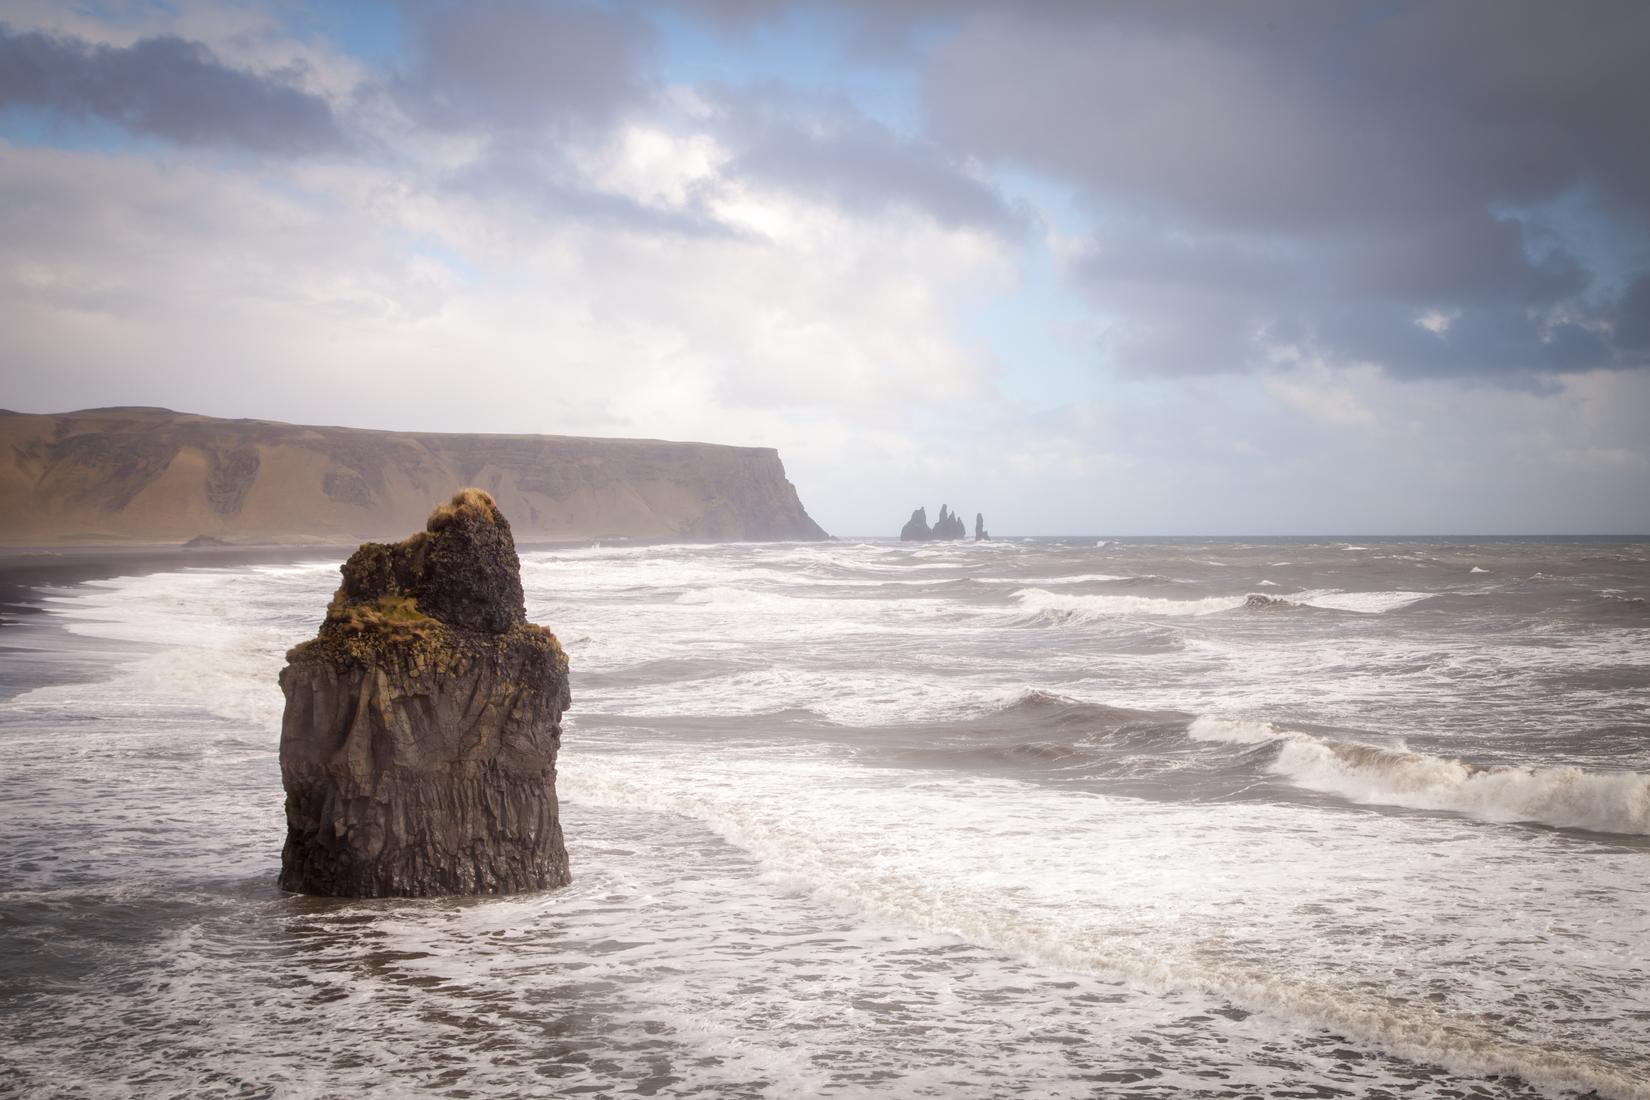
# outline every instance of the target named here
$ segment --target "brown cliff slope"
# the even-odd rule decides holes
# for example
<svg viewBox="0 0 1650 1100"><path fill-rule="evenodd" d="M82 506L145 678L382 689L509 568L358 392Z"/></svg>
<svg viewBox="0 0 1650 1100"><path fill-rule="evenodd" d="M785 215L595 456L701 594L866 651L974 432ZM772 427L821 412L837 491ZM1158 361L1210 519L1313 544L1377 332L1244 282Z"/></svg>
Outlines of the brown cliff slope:
<svg viewBox="0 0 1650 1100"><path fill-rule="evenodd" d="M0 545L181 541L202 534L241 541L352 541L420 527L428 503L470 485L484 488L514 518L519 537L555 539L618 537L736 540L820 539L827 536L806 513L774 449L644 440L548 436L393 432L213 418L154 408L108 408L61 414L0 414Z"/></svg>

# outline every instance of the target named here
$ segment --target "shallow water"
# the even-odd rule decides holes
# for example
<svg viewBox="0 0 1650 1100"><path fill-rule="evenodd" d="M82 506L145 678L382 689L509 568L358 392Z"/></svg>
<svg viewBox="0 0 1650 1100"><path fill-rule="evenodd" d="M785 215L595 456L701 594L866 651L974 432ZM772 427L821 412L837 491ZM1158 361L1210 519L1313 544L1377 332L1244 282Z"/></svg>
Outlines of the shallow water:
<svg viewBox="0 0 1650 1100"><path fill-rule="evenodd" d="M1645 540L1081 540L907 546L891 542L525 550L529 614L557 629L573 660L574 684L560 783L576 885L558 893L496 900L338 902L282 896L273 887L284 827L276 752L284 648L312 634L337 577L335 562L180 571L94 583L50 598L51 614L0 638L80 681L34 688L0 703L0 754L8 796L0 844L0 1087L47 1095L525 1094L779 1096L1575 1095L1650 1096L1650 548Z"/></svg>

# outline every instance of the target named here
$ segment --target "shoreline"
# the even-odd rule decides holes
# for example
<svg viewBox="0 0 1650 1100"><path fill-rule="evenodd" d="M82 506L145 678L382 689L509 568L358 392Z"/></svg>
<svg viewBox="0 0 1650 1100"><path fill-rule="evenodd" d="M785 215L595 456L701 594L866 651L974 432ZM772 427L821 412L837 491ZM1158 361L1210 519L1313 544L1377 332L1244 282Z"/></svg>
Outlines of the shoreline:
<svg viewBox="0 0 1650 1100"><path fill-rule="evenodd" d="M339 542L267 543L189 548L177 543L111 544L63 546L0 547L0 627L17 624L19 616L40 614L44 609L30 595L45 587L71 588L90 581L149 574L183 568L256 565L336 558L339 565L364 542L385 540L355 538ZM518 540L518 550L573 549L621 541L628 545L667 545L681 540L616 538Z"/></svg>
<svg viewBox="0 0 1650 1100"><path fill-rule="evenodd" d="M195 567L225 567L270 564L336 557L340 563L355 547L279 547L186 549L176 546L120 549L107 548L66 551L0 551L0 675L0 702L36 689L93 680L111 651L120 649L122 643L102 642L103 660L90 660L70 638L67 622L52 613L46 602L47 590L74 590L92 581L146 575Z"/></svg>
<svg viewBox="0 0 1650 1100"><path fill-rule="evenodd" d="M130 576L139 576L197 566L205 567L268 564L337 556L341 564L356 544L330 546L296 546L220 547L192 549L154 546L125 548L109 547L58 550L42 549L0 550L0 628L17 624L18 616L43 614L38 594L43 588L73 588L90 581Z"/></svg>
<svg viewBox="0 0 1650 1100"><path fill-rule="evenodd" d="M85 680L87 670L63 658L69 647L51 640L69 633L65 622L52 615L46 603L47 589L75 590L89 582L197 568L224 568L333 559L340 566L364 541L359 539L336 543L275 543L187 548L178 543L63 547L0 547L0 656L0 701L37 688ZM618 539L525 540L517 545L521 553L541 549L577 549ZM680 540L625 539L625 545L666 545Z"/></svg>

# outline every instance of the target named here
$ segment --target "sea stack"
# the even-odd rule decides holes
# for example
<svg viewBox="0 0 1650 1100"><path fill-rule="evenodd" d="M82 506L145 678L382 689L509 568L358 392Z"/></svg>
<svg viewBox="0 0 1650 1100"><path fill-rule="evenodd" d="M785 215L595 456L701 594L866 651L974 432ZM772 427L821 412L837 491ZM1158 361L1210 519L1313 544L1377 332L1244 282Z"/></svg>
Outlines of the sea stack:
<svg viewBox="0 0 1650 1100"><path fill-rule="evenodd" d="M990 541L990 536L984 525L983 513L976 513L975 534L974 536L976 541Z"/></svg>
<svg viewBox="0 0 1650 1100"><path fill-rule="evenodd" d="M330 896L368 897L514 893L563 886L571 880L554 791L562 714L570 705L567 658L553 633L526 620L520 568L510 526L488 493L466 488L432 513L424 530L397 544L364 543L342 567L343 579L316 638L292 649L279 680L286 698L280 752L288 828L279 883L287 891Z"/></svg>
<svg viewBox="0 0 1650 1100"><path fill-rule="evenodd" d="M939 514L932 527L928 525L925 506L914 510L910 518L901 531L900 537L902 541L958 540L966 537L966 527L959 515L950 511L948 505L942 505ZM977 524L983 524L983 518L977 520Z"/></svg>
<svg viewBox="0 0 1650 1100"><path fill-rule="evenodd" d="M939 515L935 522L932 532L933 538L941 540L955 540L963 538L967 532L963 522L959 516L949 510L947 505L942 504Z"/></svg>

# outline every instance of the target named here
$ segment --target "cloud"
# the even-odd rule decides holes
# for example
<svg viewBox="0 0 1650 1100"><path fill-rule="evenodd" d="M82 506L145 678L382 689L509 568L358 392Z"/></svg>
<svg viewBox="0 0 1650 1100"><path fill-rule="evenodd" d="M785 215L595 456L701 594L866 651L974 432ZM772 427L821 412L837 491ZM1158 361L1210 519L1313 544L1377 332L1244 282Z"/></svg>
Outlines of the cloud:
<svg viewBox="0 0 1650 1100"><path fill-rule="evenodd" d="M0 327L12 335L13 360L31 368L6 380L14 404L65 407L131 401L368 426L644 435L775 444L803 426L821 434L849 424L893 433L906 407L982 397L985 363L963 336L950 305L974 280L994 278L1004 257L974 234L901 218L857 219L786 194L729 186L715 197L717 215L728 222L757 207L775 228L762 236L660 234L584 220L541 233L530 209L470 197L406 189L384 168L354 163L304 167L278 176L153 163L128 156L13 147L0 157L0 231L10 261L0 271ZM453 401L454 371L481 400Z"/></svg>
<svg viewBox="0 0 1650 1100"><path fill-rule="evenodd" d="M1615 342L1620 347L1627 350L1642 362L1650 362L1650 271L1637 274L1629 283L1617 304L1617 316L1614 329Z"/></svg>
<svg viewBox="0 0 1650 1100"><path fill-rule="evenodd" d="M1336 380L1334 374L1320 363L1304 363L1287 372L1271 374L1262 379L1266 389L1288 406L1311 418L1328 424L1351 427L1375 423L1375 415L1358 397L1351 387Z"/></svg>
<svg viewBox="0 0 1650 1100"><path fill-rule="evenodd" d="M847 210L870 213L903 207L925 214L951 227L970 226L1011 237L1025 233L1026 214L1013 208L993 181L972 172L944 147L924 138L900 134L843 103L802 97L771 84L753 89L717 88L711 97L721 112L719 132L735 151L725 171L768 185L835 202Z"/></svg>
<svg viewBox="0 0 1650 1100"><path fill-rule="evenodd" d="M1398 3L1371 9L1293 2L1218 6L1165 2L978 10L933 48L923 93L934 135L961 156L1036 172L1074 187L1095 222L1088 261L1069 270L1129 336L1127 366L1185 371L1265 367L1268 345L1249 339L1259 329L1312 334L1320 354L1346 362L1376 362L1400 374L1497 376L1640 365L1633 308L1611 291L1622 256L1650 249L1650 145L1640 140L1650 74L1635 46L1650 37L1650 9L1640 4ZM1206 316L1222 330L1218 348L1173 330ZM1448 333L1416 332L1413 318L1429 310L1457 316ZM1583 215L1560 208L1578 194L1588 199Z"/></svg>
<svg viewBox="0 0 1650 1100"><path fill-rule="evenodd" d="M441 131L466 144L456 161L445 166L441 187L449 193L506 202L561 224L584 221L625 230L707 237L760 233L759 225L718 216L712 200L728 187L783 190L809 202L830 202L847 212L870 216L889 209L918 210L948 226L972 226L1007 233L1015 218L994 186L967 174L937 146L875 124L848 103L783 87L665 86L658 72L658 33L638 10L576 3L529 4L507 0L479 5L421 5L414 8L412 57L377 87L403 111L418 139Z"/></svg>
<svg viewBox="0 0 1650 1100"><path fill-rule="evenodd" d="M274 151L251 162L147 143L0 143L0 326L9 338L1 404L34 409L154 402L205 412L405 429L568 432L778 445L812 512L836 533L892 534L917 503L956 505L1002 533L1646 528L1650 370L1649 212L1624 135L1641 82L1616 45L1576 45L1635 31L1626 9L1592 8L1604 30L1511 3L1505 20L1537 38L1553 22L1554 55L1502 41L1515 61L1469 58L1450 7L1225 4L842 4L821 67L804 19L770 34L783 7L734 3L712 20L606 3L402 4L398 56L353 55L290 9L192 0L102 16L100 8L26 3L34 32L5 31L0 83L13 123L30 113L114 123L175 144ZM225 94L212 126L164 123L169 85L206 67L317 104L325 124L261 123L257 96ZM130 67L158 42L187 47L123 84L60 75ZM901 95L921 77L928 115L910 120ZM748 67L738 49L783 45Z"/></svg>
<svg viewBox="0 0 1650 1100"><path fill-rule="evenodd" d="M195 146L230 146L273 155L323 152L341 149L346 143L329 103L296 87L289 74L256 73L224 65L203 44L172 35L144 38L124 47L88 43L82 39L32 32L17 32L0 23L0 107L35 109L57 119L106 122L139 134Z"/></svg>
<svg viewBox="0 0 1650 1100"><path fill-rule="evenodd" d="M606 126L627 109L652 95L651 64L653 34L650 25L632 11L586 3L531 3L524 0L489 0L480 3L415 5L412 9L413 58L389 83L394 97L411 113L430 126L473 129L517 139L524 132L562 137Z"/></svg>

